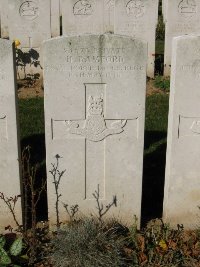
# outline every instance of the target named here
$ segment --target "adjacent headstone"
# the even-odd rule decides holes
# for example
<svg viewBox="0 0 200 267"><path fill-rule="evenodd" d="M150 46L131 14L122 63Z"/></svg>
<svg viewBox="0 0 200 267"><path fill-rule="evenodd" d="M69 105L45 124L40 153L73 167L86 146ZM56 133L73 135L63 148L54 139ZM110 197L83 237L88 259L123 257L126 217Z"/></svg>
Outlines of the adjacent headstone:
<svg viewBox="0 0 200 267"><path fill-rule="evenodd" d="M114 33L117 34L127 35L136 38L142 39L148 42L148 60L147 75L150 77L154 77L154 72L155 50L156 28L158 16L158 0L126 0L124 1L120 0L116 0L115 5L115 14Z"/></svg>
<svg viewBox="0 0 200 267"><path fill-rule="evenodd" d="M92 34L101 34L107 32L113 32L114 28L114 0L62 0L62 6L61 4L62 14L62 23L63 35L67 35Z"/></svg>
<svg viewBox="0 0 200 267"><path fill-rule="evenodd" d="M0 0L1 17L1 38L9 38L8 21L8 0Z"/></svg>
<svg viewBox="0 0 200 267"><path fill-rule="evenodd" d="M49 219L52 225L56 222L55 209L56 195L52 176L49 171L53 169L51 163L56 164L55 154L59 161L58 171L66 170L62 176L59 185L60 203L71 205L78 204L82 215L98 214L96 201L93 195L99 187L99 201L106 207L114 198L116 206L112 207L106 215L118 217L124 222L131 223L134 215L140 218L142 179L143 145L145 102L146 80L146 68L147 46L143 42L126 37L107 34L105 35L91 35L68 37L62 37L47 41L44 45L44 76L45 98L45 120L48 184ZM61 204L59 210L60 221L64 221L68 218L64 208ZM56 179L60 173L56 172Z"/></svg>
<svg viewBox="0 0 200 267"><path fill-rule="evenodd" d="M173 37L179 36L187 34L196 34L200 33L200 1L194 0L165 0L166 4L165 3L166 11L166 16L165 21L166 25L165 36L165 43L164 66L164 75L169 77L171 68L172 45L172 41Z"/></svg>
<svg viewBox="0 0 200 267"><path fill-rule="evenodd" d="M21 45L20 49L24 52L28 52L32 49L39 53L40 57L39 59L36 59L37 54L33 51L31 59L35 59L41 63L42 61L41 45L44 40L51 38L50 7L50 0L18 0L12 1L14 0L8 0L9 6L9 36L10 40L16 40L16 39L20 41ZM34 67L38 64L31 64L31 68L26 71L31 74L37 73L42 73L42 70L39 64L37 68ZM23 75L23 71L22 69L21 75ZM27 62L27 67L29 66Z"/></svg>
<svg viewBox="0 0 200 267"><path fill-rule="evenodd" d="M60 35L60 0L51 0L51 35L52 37L56 37Z"/></svg>
<svg viewBox="0 0 200 267"><path fill-rule="evenodd" d="M0 62L1 60L0 69L0 176L1 174L0 183L0 194L3 193L6 198L14 197L21 194L20 185L19 158L18 135L16 113L16 96L15 77L15 73L13 63L14 56L13 55L13 47L11 42L7 40L0 39ZM17 226L13 220L11 213L8 209L3 201L0 196L0 232L4 231L6 226L10 225L13 227ZM15 215L21 223L21 200L20 198L16 204L15 211Z"/></svg>
<svg viewBox="0 0 200 267"><path fill-rule="evenodd" d="M172 66L171 79L170 100L169 117L166 166L165 188L164 207L164 217L165 221L169 221L172 225L182 224L187 228L196 228L199 224L200 216L199 218L200 193L200 166L199 162L200 158L200 107L199 103L200 99L199 87L200 81L200 36L183 36L174 38L172 54Z"/></svg>

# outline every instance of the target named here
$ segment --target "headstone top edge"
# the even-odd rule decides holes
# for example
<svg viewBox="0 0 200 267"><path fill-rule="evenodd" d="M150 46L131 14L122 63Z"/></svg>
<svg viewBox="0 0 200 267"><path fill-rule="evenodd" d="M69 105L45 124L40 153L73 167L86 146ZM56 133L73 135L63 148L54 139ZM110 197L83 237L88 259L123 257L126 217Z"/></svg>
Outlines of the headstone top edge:
<svg viewBox="0 0 200 267"><path fill-rule="evenodd" d="M195 39L199 39L200 38L200 34L184 34L186 35L182 35L174 37L173 36L173 40L182 40Z"/></svg>
<svg viewBox="0 0 200 267"><path fill-rule="evenodd" d="M12 46L14 45L14 42L10 40L6 39L0 38L0 44L6 44Z"/></svg>
<svg viewBox="0 0 200 267"><path fill-rule="evenodd" d="M123 39L128 39L135 42L140 43L145 46L147 46L147 41L144 41L146 40L139 38L135 38L127 35L115 34L106 33L102 34L85 34L77 35L65 36L67 35L55 37L47 40L43 41L42 46L44 47L46 44L53 43L56 41L63 40L69 40L78 39L82 37L89 37L87 38L94 37L98 37L100 38L104 36L105 37L109 37L118 38L116 37Z"/></svg>

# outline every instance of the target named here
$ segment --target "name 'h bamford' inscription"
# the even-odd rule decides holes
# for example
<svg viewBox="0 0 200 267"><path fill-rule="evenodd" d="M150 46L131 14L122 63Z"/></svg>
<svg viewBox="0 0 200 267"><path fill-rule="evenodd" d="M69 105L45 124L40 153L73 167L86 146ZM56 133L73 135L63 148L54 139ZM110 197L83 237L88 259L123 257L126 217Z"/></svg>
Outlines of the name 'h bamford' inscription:
<svg viewBox="0 0 200 267"><path fill-rule="evenodd" d="M55 65L50 65L46 66L45 71L64 72L67 79L70 78L89 78L102 77L111 78L121 77L127 72L134 71L132 72L144 70L145 66L138 64L134 65L126 64L126 60L124 57L125 51L129 49L123 47L113 48L98 48L91 46L92 47L69 48L63 48L64 54L63 52L64 63Z"/></svg>

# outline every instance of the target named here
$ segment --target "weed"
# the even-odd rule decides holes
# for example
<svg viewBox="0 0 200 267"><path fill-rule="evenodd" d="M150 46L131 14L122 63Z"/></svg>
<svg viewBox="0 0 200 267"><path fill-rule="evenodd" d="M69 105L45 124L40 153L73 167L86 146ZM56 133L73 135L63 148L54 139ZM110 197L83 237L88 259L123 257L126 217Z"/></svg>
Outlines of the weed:
<svg viewBox="0 0 200 267"><path fill-rule="evenodd" d="M104 206L101 202L100 204L100 191L99 186L98 184L97 189L93 195L96 200L98 213L98 219L101 224L103 222L102 219L105 214L110 210L112 206L117 206L117 198L118 197L114 196L113 197L112 203L111 201L105 208Z"/></svg>
<svg viewBox="0 0 200 267"><path fill-rule="evenodd" d="M166 92L169 92L170 86L170 79L162 76L156 76L154 82L154 86L163 90Z"/></svg>
<svg viewBox="0 0 200 267"><path fill-rule="evenodd" d="M57 154L56 156L55 154L56 162L57 163L52 163L52 169L49 171L53 177L53 183L55 188L56 200L55 206L56 214L56 223L57 229L59 229L61 224L59 216L59 207L60 197L62 196L59 192L59 187L61 180L61 179L64 174L66 170L60 171L59 168L59 160L61 157Z"/></svg>
<svg viewBox="0 0 200 267"><path fill-rule="evenodd" d="M55 267L69 267L73 266L80 267L90 267L99 266L97 267L123 266L124 260L122 256L122 253L124 245L124 240L117 238L117 237L114 231L105 230L102 225L99 221L92 219L85 219L76 223L69 225L63 229L58 231L58 233L52 241L54 248L54 254L53 252L52 257Z"/></svg>

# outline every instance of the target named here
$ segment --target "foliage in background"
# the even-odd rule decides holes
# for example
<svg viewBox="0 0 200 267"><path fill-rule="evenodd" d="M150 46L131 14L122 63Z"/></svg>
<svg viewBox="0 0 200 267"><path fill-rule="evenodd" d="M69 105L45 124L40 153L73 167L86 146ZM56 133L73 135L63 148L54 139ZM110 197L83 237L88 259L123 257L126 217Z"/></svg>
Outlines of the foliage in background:
<svg viewBox="0 0 200 267"><path fill-rule="evenodd" d="M31 48L31 49L26 52L23 52L21 49L17 48L16 49L16 58L17 74L19 79L23 79L27 81L26 85L29 87L34 86L36 82L40 77L40 75L39 73L35 73L33 74L28 72L27 67L30 66L30 67L34 66L35 68L40 67L41 70L42 68L42 67L39 60L39 53L35 50ZM20 76L20 70L23 71L23 77Z"/></svg>
<svg viewBox="0 0 200 267"><path fill-rule="evenodd" d="M0 236L0 266L7 266L20 267L19 265L13 264L12 263L22 252L23 246L23 242L21 237L18 237L14 234L6 234L8 235L4 235ZM23 257L22 255L21 257Z"/></svg>

